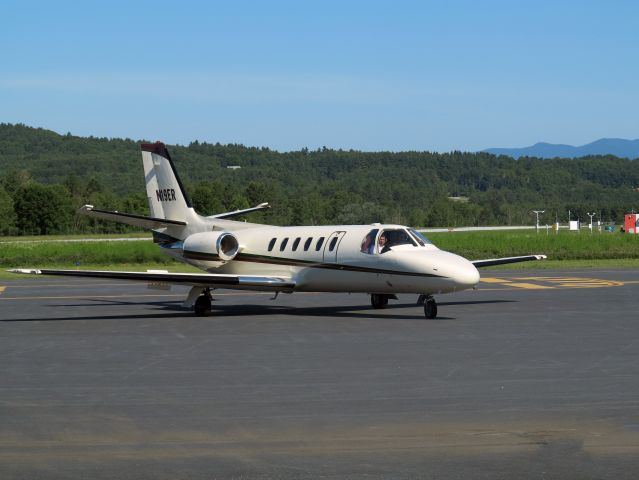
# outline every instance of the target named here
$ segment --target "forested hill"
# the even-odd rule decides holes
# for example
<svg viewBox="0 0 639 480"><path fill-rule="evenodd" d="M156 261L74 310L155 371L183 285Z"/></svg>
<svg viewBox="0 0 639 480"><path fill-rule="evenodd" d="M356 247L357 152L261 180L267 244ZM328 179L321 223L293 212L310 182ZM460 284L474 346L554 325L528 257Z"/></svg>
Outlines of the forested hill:
<svg viewBox="0 0 639 480"><path fill-rule="evenodd" d="M485 153L367 152L326 149L280 153L270 149L194 142L187 146L168 146L197 210L204 215L268 201L274 207L267 212L254 214L248 220L281 224L363 223L376 221L404 223L416 226L445 226L501 224L531 224L531 209L546 209L549 223L558 215L564 221L568 208L585 218L585 211L602 212L605 219L620 220L623 213L639 209L639 162L608 156L593 156L570 160L527 158L515 159ZM73 218L73 210L84 203L91 203L99 207L146 213L145 191L138 140L76 137L20 125L0 124L0 216L13 219L13 232L30 233L113 228ZM42 228L24 221L26 194L43 188L49 192L48 197L65 199L60 205L71 212L66 224ZM452 201L448 197L467 197L469 201ZM4 221L4 234L12 222Z"/></svg>

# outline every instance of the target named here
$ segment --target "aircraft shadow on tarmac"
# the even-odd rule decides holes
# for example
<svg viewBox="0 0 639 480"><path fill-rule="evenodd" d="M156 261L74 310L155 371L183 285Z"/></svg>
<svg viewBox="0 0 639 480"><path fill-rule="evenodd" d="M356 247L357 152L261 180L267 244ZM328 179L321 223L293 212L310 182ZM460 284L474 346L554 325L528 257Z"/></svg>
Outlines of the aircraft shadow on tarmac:
<svg viewBox="0 0 639 480"><path fill-rule="evenodd" d="M250 316L254 317L274 315L345 318L357 319L380 320L396 319L401 320L426 320L422 312L422 307L413 303L403 303L391 304L385 309L375 310L369 305L326 306L300 307L281 305L243 304L219 306L214 303L211 315L205 318L209 319ZM154 307L154 311L144 314L88 315L60 317L49 316L42 318L14 319L1 319L2 322L40 321L95 320L140 319L163 319L193 317L191 310L181 307L181 302L177 301L147 302L142 303L130 301L95 299L92 307L109 306L141 306ZM517 303L513 300L487 300L483 301L466 301L446 302L438 303L440 307L459 305L488 305L502 303ZM87 303L82 304L63 304L47 305L48 308L64 308L87 307ZM415 315L393 314L393 311L411 309L415 311ZM455 317L440 316L430 321L455 320Z"/></svg>

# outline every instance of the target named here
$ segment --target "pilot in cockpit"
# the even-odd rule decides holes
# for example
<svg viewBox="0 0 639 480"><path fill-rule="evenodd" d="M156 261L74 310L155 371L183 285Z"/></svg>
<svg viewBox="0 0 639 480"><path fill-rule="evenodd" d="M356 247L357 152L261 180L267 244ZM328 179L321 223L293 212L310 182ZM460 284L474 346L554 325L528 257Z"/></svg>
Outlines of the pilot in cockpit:
<svg viewBox="0 0 639 480"><path fill-rule="evenodd" d="M378 243L378 250L380 254L386 253L390 248L390 246L387 242L387 237L385 232L379 236Z"/></svg>

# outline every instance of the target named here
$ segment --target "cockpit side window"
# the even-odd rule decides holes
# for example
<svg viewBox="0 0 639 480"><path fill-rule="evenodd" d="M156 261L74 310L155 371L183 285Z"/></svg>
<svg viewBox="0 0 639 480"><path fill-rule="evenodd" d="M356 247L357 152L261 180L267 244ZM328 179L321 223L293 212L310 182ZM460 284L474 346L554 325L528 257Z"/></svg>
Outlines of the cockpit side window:
<svg viewBox="0 0 639 480"><path fill-rule="evenodd" d="M372 229L364 238L361 243L361 247L360 249L361 253L369 254L373 254L375 251L375 241L377 234L379 230L377 229Z"/></svg>
<svg viewBox="0 0 639 480"><path fill-rule="evenodd" d="M404 229L389 229L383 231L378 238L378 252L382 254L388 251L391 247L401 245L411 245L417 247L417 242Z"/></svg>

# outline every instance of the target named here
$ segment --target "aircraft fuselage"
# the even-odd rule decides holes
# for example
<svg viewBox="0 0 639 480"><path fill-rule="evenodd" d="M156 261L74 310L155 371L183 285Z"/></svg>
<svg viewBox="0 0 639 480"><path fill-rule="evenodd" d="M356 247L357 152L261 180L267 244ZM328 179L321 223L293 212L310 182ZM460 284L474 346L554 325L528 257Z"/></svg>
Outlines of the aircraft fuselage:
<svg viewBox="0 0 639 480"><path fill-rule="evenodd" d="M240 246L233 258L221 259L212 239L221 232L200 232L198 242L187 240L163 243L163 252L203 270L224 274L278 276L290 278L295 282L294 291L341 292L356 292L390 294L401 293L431 294L453 292L475 287L479 281L479 273L473 264L462 257L439 249L422 237L415 237L411 229L398 225L371 225L300 227L255 226L231 231ZM400 244L392 244L385 250L380 250L379 239L381 235L401 237ZM371 250L364 249L364 241L372 232L374 245Z"/></svg>

